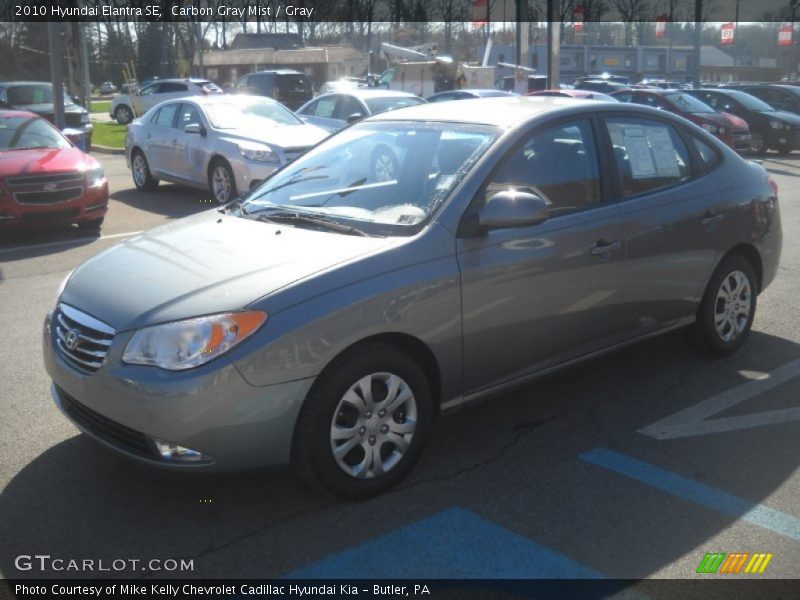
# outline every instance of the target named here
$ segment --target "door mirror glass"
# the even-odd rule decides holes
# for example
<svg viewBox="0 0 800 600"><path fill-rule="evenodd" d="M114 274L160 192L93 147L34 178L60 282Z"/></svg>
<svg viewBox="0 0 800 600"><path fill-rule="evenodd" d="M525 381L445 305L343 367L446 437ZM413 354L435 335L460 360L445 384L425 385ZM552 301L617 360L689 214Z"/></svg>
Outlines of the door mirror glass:
<svg viewBox="0 0 800 600"><path fill-rule="evenodd" d="M201 124L197 123L190 123L184 127L184 132L189 134L193 134L204 135L205 131Z"/></svg>
<svg viewBox="0 0 800 600"><path fill-rule="evenodd" d="M346 120L347 124L350 124L356 122L360 120L364 117L361 113L353 113L349 115L348 116Z"/></svg>
<svg viewBox="0 0 800 600"><path fill-rule="evenodd" d="M548 206L544 199L534 193L511 190L503 190L489 198L478 213L478 225L481 230L524 227L539 224L546 220L549 214Z"/></svg>

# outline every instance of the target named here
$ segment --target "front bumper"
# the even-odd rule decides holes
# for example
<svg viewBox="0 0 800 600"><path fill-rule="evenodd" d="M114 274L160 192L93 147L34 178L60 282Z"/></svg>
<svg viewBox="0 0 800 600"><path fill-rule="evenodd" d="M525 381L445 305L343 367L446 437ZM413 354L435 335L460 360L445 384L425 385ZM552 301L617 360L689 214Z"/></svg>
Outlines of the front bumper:
<svg viewBox="0 0 800 600"><path fill-rule="evenodd" d="M70 201L47 204L20 204L14 198L13 192L7 187L0 184L0 227L28 227L57 226L94 221L104 217L108 209L108 183L106 179L102 184L92 187L86 187L80 197Z"/></svg>
<svg viewBox="0 0 800 600"><path fill-rule="evenodd" d="M229 160L234 176L236 182L237 192L242 193L248 191L262 182L283 165L276 162L261 162L253 161L242 157L233 160Z"/></svg>
<svg viewBox="0 0 800 600"><path fill-rule="evenodd" d="M43 346L45 367L53 382L52 393L57 406L78 428L108 447L136 461L159 467L178 470L228 471L288 463L295 420L313 380L309 379L262 387L253 386L246 382L234 365L221 358L194 369L181 372L170 372L157 368L123 364L120 355L133 332L117 333L101 368L93 373L82 372L66 361L54 344L52 315L48 315L44 325ZM180 462L160 457L155 445L156 439L201 452L208 460L193 462Z"/></svg>
<svg viewBox="0 0 800 600"><path fill-rule="evenodd" d="M798 137L794 130L779 129L777 130L770 129L769 134L769 139L768 144L770 148L783 152L790 152L798 147Z"/></svg>

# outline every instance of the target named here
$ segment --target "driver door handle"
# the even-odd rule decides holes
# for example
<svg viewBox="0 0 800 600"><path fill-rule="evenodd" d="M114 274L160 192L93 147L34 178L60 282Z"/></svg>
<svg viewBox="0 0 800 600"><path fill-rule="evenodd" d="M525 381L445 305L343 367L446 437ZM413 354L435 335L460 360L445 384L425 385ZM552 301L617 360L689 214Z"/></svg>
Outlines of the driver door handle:
<svg viewBox="0 0 800 600"><path fill-rule="evenodd" d="M604 239L599 239L595 246L591 248L590 253L595 256L598 256L604 259L610 257L610 255L621 247L621 243L618 241L608 241Z"/></svg>
<svg viewBox="0 0 800 600"><path fill-rule="evenodd" d="M706 226L715 225L719 223L724 219L724 215L718 213L716 214L711 211L707 211L701 221L702 226Z"/></svg>

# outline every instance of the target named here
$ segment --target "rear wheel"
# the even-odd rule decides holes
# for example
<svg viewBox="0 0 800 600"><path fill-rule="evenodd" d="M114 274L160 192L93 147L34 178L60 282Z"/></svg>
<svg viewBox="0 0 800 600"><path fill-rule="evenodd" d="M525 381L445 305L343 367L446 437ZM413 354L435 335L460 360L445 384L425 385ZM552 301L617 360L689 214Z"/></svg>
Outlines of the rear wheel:
<svg viewBox="0 0 800 600"><path fill-rule="evenodd" d="M729 356L738 350L746 339L750 331L755 313L757 301L757 283L752 263L740 255L731 255L723 260L709 282L690 339L704 351L712 356L721 357Z"/></svg>
<svg viewBox="0 0 800 600"><path fill-rule="evenodd" d="M379 182L395 180L398 176L399 164L395 155L388 146L382 144L377 147L373 153L371 159L371 169L374 179Z"/></svg>
<svg viewBox="0 0 800 600"><path fill-rule="evenodd" d="M133 112L129 106L123 104L117 107L114 112L114 116L118 123L122 125L126 125L133 121L134 116Z"/></svg>
<svg viewBox="0 0 800 600"><path fill-rule="evenodd" d="M150 171L148 163L142 151L137 149L133 151L131 162L132 168L132 174L135 186L141 191L153 191L158 185L158 180L153 177Z"/></svg>
<svg viewBox="0 0 800 600"><path fill-rule="evenodd" d="M385 492L401 481L409 472L421 454L432 417L432 398L429 383L423 371L413 359L393 346L378 343L363 346L342 356L331 364L318 379L305 401L297 422L293 444L292 461L299 474L305 481L334 495L349 499L359 499Z"/></svg>

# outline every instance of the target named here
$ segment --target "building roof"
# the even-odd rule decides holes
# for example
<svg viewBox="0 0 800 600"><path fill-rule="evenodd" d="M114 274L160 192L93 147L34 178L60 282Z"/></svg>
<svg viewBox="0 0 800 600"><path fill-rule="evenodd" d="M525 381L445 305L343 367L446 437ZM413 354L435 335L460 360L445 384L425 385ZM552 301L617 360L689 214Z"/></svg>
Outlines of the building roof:
<svg viewBox="0 0 800 600"><path fill-rule="evenodd" d="M304 47L300 35L287 33L272 33L268 34L248 33L238 33L229 47L230 50L250 49L269 48L286 50L287 49L294 49Z"/></svg>
<svg viewBox="0 0 800 600"><path fill-rule="evenodd" d="M341 46L326 46L324 47L309 47L286 50L277 50L273 47L265 48L213 51L203 54L203 65L209 67L223 66L256 65L263 68L272 65L284 65L322 63L339 63L343 61L364 58L363 54L354 48Z"/></svg>

